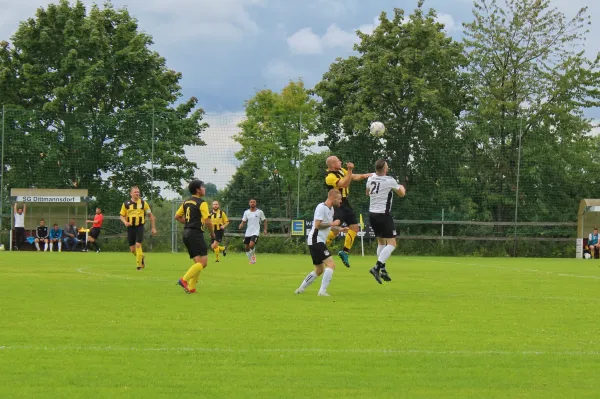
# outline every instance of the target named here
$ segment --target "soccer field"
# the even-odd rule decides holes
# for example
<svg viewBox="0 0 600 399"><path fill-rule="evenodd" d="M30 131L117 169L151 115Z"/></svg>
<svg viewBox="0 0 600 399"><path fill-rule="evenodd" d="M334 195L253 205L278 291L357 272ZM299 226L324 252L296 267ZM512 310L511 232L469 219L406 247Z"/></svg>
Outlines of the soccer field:
<svg viewBox="0 0 600 399"><path fill-rule="evenodd" d="M191 264L184 254L147 254L147 269L136 272L132 255L125 253L4 253L0 254L0 398L12 398L360 398L599 398L598 367L600 363L600 269L598 261L559 259L426 258L393 256L387 266L393 281L379 286L368 272L376 258L352 256L350 270L339 263L329 289L331 297L317 297L320 279L301 296L293 293L311 268L310 257L257 254L257 263L250 266L243 254L230 254L217 264L211 255L208 268L202 273L197 294L187 294L175 283Z"/></svg>

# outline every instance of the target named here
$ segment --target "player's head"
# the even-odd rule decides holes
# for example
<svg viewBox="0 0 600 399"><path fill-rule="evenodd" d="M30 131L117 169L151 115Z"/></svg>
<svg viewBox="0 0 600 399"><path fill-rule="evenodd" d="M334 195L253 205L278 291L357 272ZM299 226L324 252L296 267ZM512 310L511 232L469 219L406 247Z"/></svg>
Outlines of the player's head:
<svg viewBox="0 0 600 399"><path fill-rule="evenodd" d="M214 202L213 200L212 207L214 211L217 211L218 210L220 205L219 206L219 202L215 200Z"/></svg>
<svg viewBox="0 0 600 399"><path fill-rule="evenodd" d="M71 225L75 225L75 219L70 219L69 224Z"/></svg>
<svg viewBox="0 0 600 399"><path fill-rule="evenodd" d="M340 159L336 156L331 156L327 158L326 163L328 169L331 170L340 170L342 167L342 163Z"/></svg>
<svg viewBox="0 0 600 399"><path fill-rule="evenodd" d="M250 199L249 204L251 210L252 210L256 209L257 201L254 199Z"/></svg>
<svg viewBox="0 0 600 399"><path fill-rule="evenodd" d="M137 201L140 197L140 190L137 186L133 186L130 191L130 193L132 200Z"/></svg>
<svg viewBox="0 0 600 399"><path fill-rule="evenodd" d="M197 179L190 181L188 188L191 195L203 196L205 194L205 190L203 181Z"/></svg>
<svg viewBox="0 0 600 399"><path fill-rule="evenodd" d="M341 192L337 189L330 189L328 193L328 200L331 201L332 205L336 207L340 207L342 199Z"/></svg>
<svg viewBox="0 0 600 399"><path fill-rule="evenodd" d="M23 209L22 208L18 208L17 211L17 212L20 216L23 212Z"/></svg>
<svg viewBox="0 0 600 399"><path fill-rule="evenodd" d="M58 230L58 224L55 223L53 226L54 230Z"/></svg>
<svg viewBox="0 0 600 399"><path fill-rule="evenodd" d="M41 219L39 223L40 226L44 226L45 224L45 220L43 219Z"/></svg>
<svg viewBox="0 0 600 399"><path fill-rule="evenodd" d="M593 230L594 234L598 234L598 228L596 227L595 226Z"/></svg>
<svg viewBox="0 0 600 399"><path fill-rule="evenodd" d="M99 207L97 207L95 212L97 213L95 214L100 214L102 213L102 209Z"/></svg>
<svg viewBox="0 0 600 399"><path fill-rule="evenodd" d="M379 175L383 175L387 174L388 168L389 170L388 166L387 161L383 159L378 159L375 164L376 174Z"/></svg>

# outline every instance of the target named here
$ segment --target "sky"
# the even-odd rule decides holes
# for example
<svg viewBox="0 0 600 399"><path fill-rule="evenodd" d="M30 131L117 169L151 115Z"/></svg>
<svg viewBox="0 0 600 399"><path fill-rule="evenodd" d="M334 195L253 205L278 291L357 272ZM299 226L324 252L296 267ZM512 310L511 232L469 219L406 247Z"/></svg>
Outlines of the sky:
<svg viewBox="0 0 600 399"><path fill-rule="evenodd" d="M200 151L189 149L189 156L202 162L202 172L217 166L217 172L210 176L220 189L224 186L237 165L233 156L238 147L231 137L237 130L236 126L243 114L244 102L261 89L279 90L291 80L301 78L309 88L315 85L335 59L353 54L352 46L357 40L355 31L371 32L376 25L379 14L384 10L391 17L394 7L404 9L407 15L417 6L417 0L134 0L112 0L116 8L126 7L139 22L140 29L154 37L154 49L167 59L168 66L182 73L182 101L194 95L199 99L199 104L207 113L207 121L212 126L203 138L214 148ZM459 41L462 35L462 23L472 21L472 0L425 0L425 9L435 9L448 34ZM37 8L46 6L52 1L42 0L0 0L0 40L8 40L17 28L19 22L33 16ZM587 6L593 18L585 49L590 58L600 51L600 0L551 0L551 4L571 17L581 7ZM593 110L588 116L600 119L600 110ZM89 6L95 2L83 0Z"/></svg>

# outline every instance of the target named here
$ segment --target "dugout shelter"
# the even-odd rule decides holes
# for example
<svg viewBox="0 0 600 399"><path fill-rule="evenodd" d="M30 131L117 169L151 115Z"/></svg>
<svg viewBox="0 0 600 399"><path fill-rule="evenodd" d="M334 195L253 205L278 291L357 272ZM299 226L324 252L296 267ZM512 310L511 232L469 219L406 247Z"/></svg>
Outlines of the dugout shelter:
<svg viewBox="0 0 600 399"><path fill-rule="evenodd" d="M588 252L587 247L588 236L593 231L594 227L600 228L600 199L581 199L578 212L577 229L577 241L576 258L583 258L585 253Z"/></svg>
<svg viewBox="0 0 600 399"><path fill-rule="evenodd" d="M68 224L70 219L74 219L78 229L87 226L85 222L88 218L88 204L90 200L87 189L47 189L13 188L10 193L11 215L10 246L11 251L14 243L14 218L12 215L14 211L14 204L17 203L19 207L26 203L25 228L25 237L35 237L35 232L40 220L44 219L46 225L50 230L55 223L62 229Z"/></svg>

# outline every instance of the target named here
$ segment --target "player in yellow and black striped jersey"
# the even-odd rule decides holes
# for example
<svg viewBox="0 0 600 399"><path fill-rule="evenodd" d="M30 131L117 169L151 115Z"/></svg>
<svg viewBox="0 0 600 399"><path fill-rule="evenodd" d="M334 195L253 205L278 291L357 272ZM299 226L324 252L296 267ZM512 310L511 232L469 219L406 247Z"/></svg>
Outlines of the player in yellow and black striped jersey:
<svg viewBox="0 0 600 399"><path fill-rule="evenodd" d="M199 180L193 180L188 187L192 196L182 204L176 213L175 218L178 222L184 224L183 241L188 251L190 258L195 262L189 269L183 277L178 280L178 284L188 293L192 293L196 292L196 285L201 271L207 267L207 247L203 233L206 228L209 232L213 240L215 236L207 202L202 198L205 194L205 190L204 183Z"/></svg>
<svg viewBox="0 0 600 399"><path fill-rule="evenodd" d="M359 230L357 218L348 200L349 189L351 182L365 179L371 176L373 173L365 174L353 174L354 164L350 162L346 163L347 169L342 168L342 163L337 156L329 156L326 161L327 169L325 175L325 183L329 189L338 189L342 196L342 202L340 207L334 209L334 220L339 220L350 228L346 233L343 250L337 253L346 267L350 267L349 260L349 252L353 244ZM326 246L330 246L337 235L340 231L331 230L326 242Z"/></svg>
<svg viewBox="0 0 600 399"><path fill-rule="evenodd" d="M229 220L225 212L221 210L219 202L215 200L212 204L211 221L214 227L215 238L211 240L211 248L214 250L216 258L215 262L219 262L219 254L221 253L226 257L226 247L220 245L224 237L224 232L229 223Z"/></svg>
<svg viewBox="0 0 600 399"><path fill-rule="evenodd" d="M130 191L131 199L124 202L121 208L120 215L121 220L127 228L128 243L130 247L130 251L136 256L136 262L137 270L142 270L145 266L145 258L142 247L146 217L150 219L152 228L151 231L152 235L156 235L155 219L147 202L140 198L140 189L135 185Z"/></svg>

